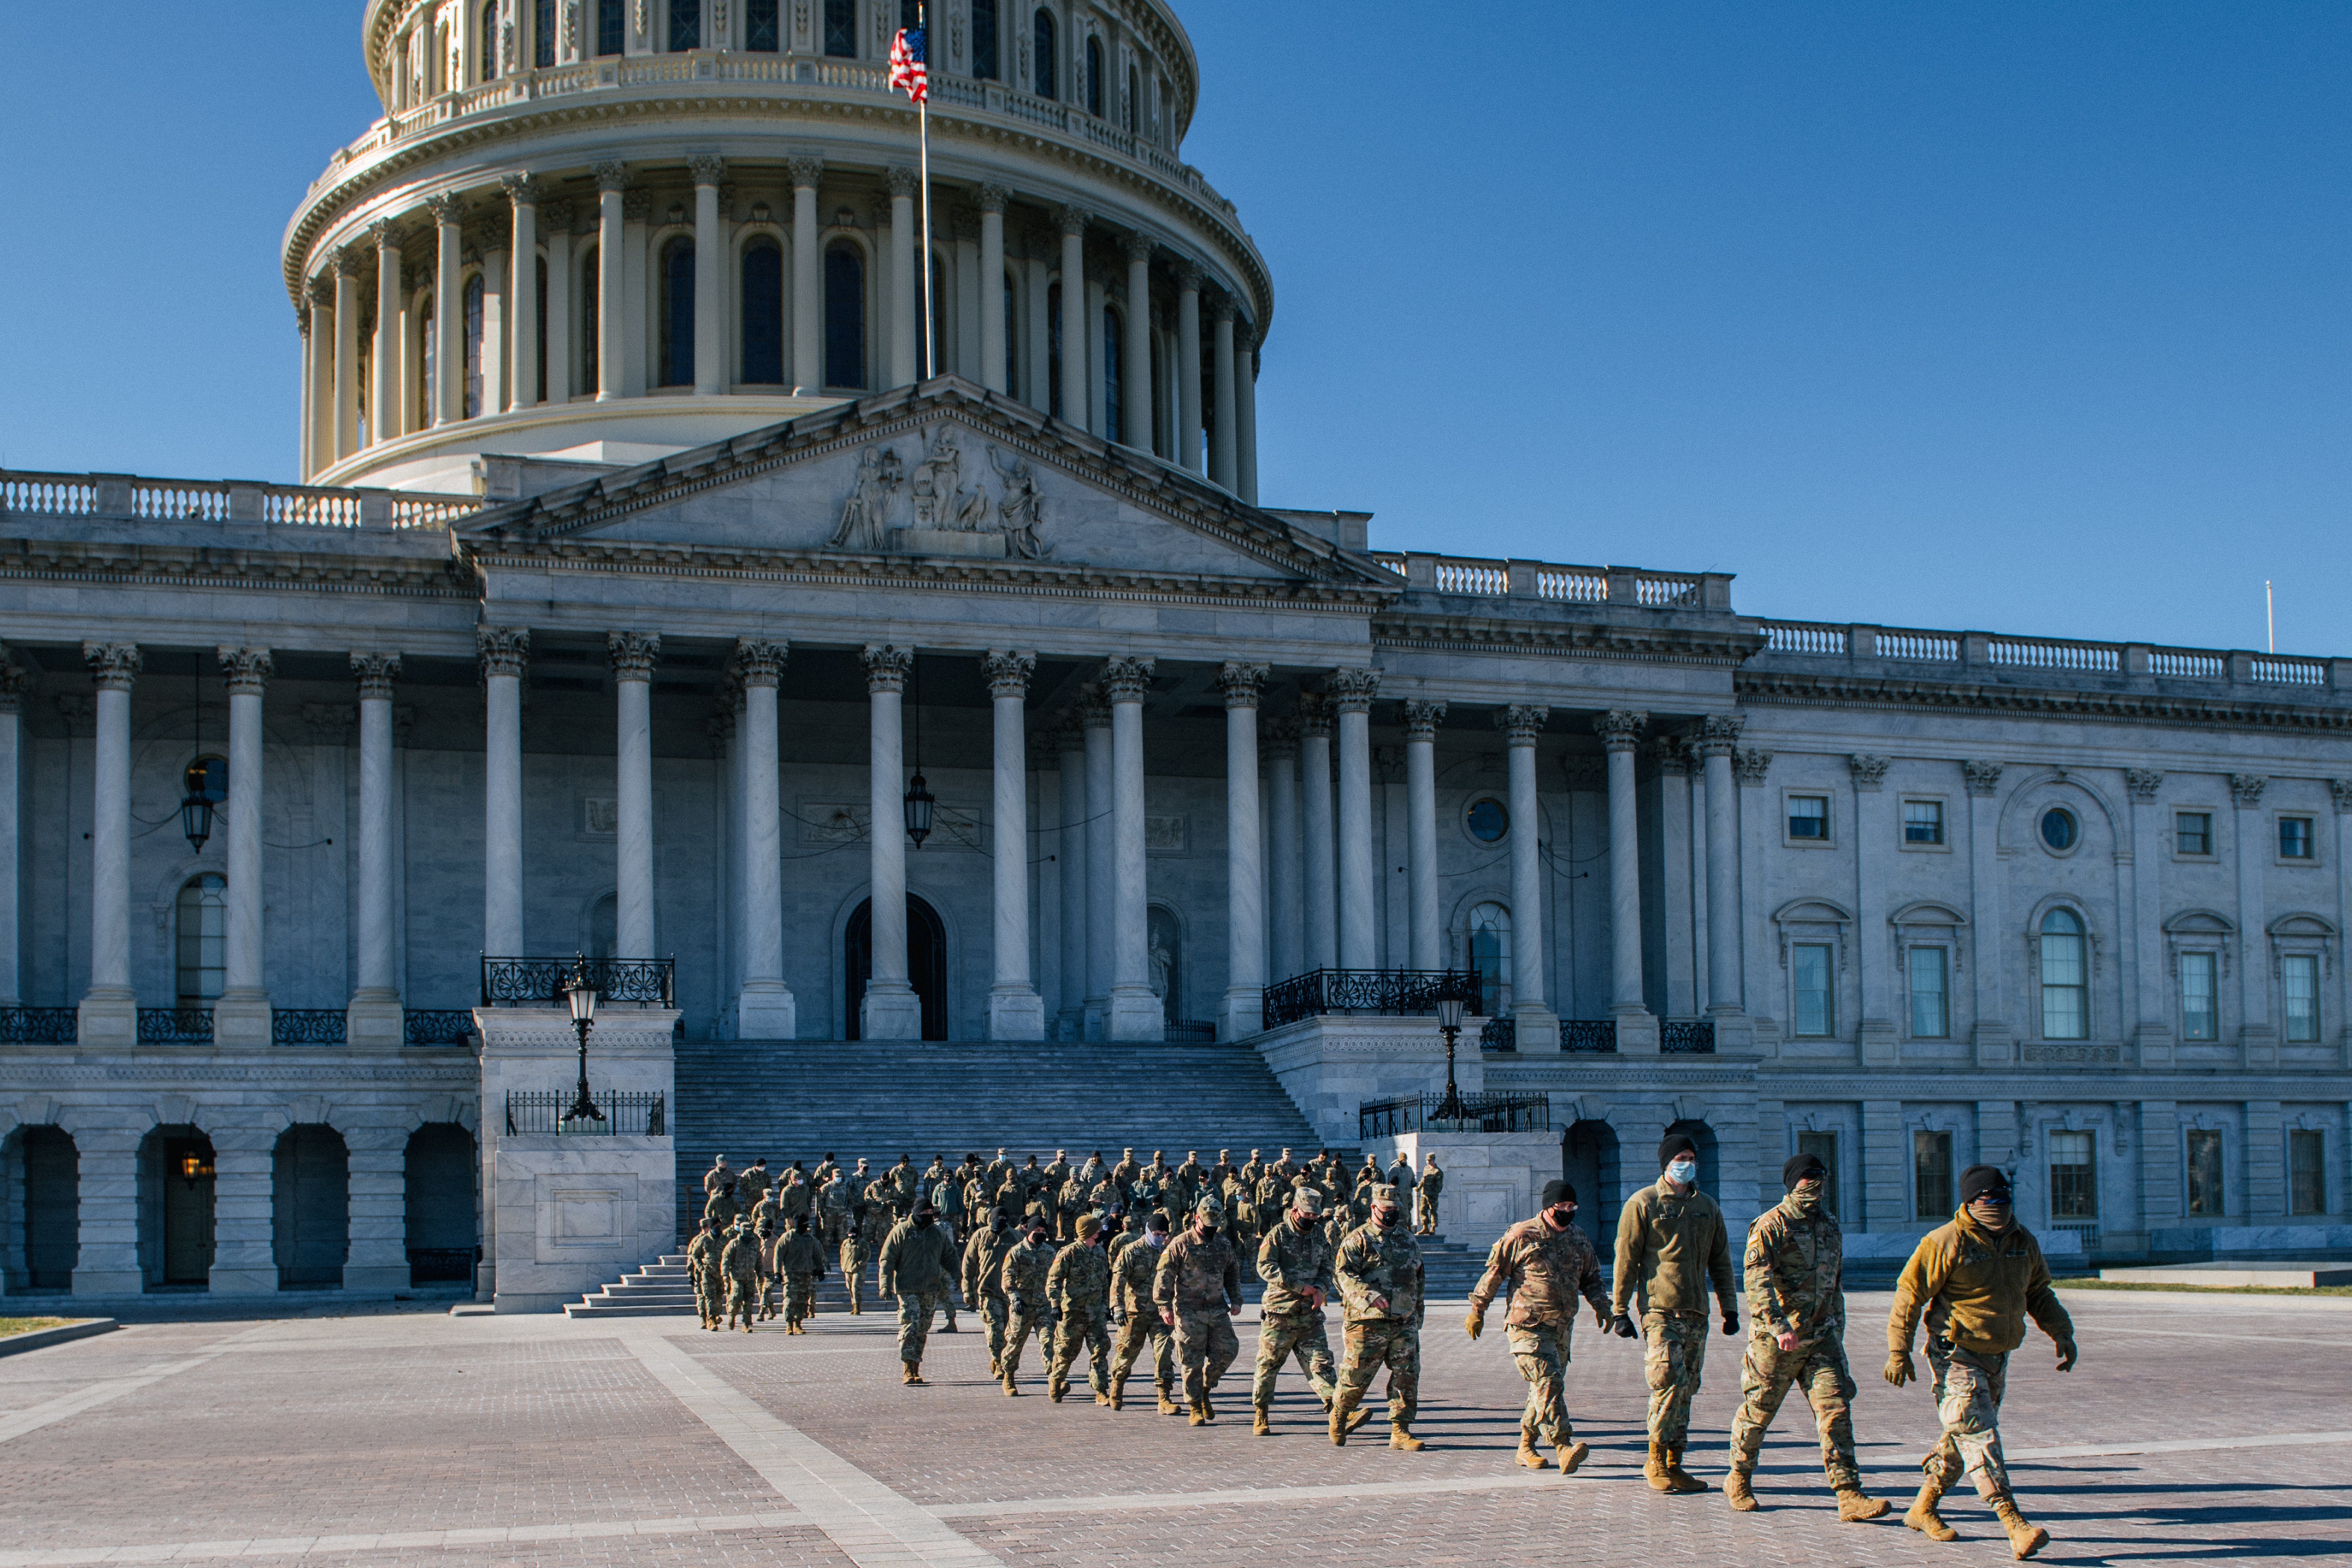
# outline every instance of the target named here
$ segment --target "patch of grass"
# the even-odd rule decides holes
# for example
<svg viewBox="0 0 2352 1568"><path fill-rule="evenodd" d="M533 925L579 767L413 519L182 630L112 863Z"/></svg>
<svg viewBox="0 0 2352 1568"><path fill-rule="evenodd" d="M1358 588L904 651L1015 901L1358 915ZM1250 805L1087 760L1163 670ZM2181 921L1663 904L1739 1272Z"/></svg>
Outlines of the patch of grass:
<svg viewBox="0 0 2352 1568"><path fill-rule="evenodd" d="M58 1317L0 1317L0 1338L65 1325L73 1320Z"/></svg>
<svg viewBox="0 0 2352 1568"><path fill-rule="evenodd" d="M2147 1291L2308 1297L2352 1297L2352 1287L2337 1286L2309 1288L2252 1286L2210 1286L2132 1281L2113 1281L2086 1279L2069 1279L2053 1281L2059 1289L2116 1291Z"/></svg>

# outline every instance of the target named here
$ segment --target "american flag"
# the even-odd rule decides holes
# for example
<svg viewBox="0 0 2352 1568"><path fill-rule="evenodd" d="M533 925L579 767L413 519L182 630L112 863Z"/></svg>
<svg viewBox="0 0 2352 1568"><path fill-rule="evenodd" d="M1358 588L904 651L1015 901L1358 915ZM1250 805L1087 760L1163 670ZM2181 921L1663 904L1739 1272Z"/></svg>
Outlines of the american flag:
<svg viewBox="0 0 2352 1568"><path fill-rule="evenodd" d="M911 100L920 104L928 100L928 89L924 28L901 28L895 37L890 55L889 87L907 91Z"/></svg>

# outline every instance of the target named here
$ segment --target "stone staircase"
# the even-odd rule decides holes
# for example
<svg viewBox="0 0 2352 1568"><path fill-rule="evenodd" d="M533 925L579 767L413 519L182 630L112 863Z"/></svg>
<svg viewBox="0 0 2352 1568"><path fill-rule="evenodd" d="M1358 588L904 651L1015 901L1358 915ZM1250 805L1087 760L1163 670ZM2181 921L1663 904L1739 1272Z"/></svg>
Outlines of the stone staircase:
<svg viewBox="0 0 2352 1568"><path fill-rule="evenodd" d="M665 1254L655 1264L648 1265L575 1303L567 1303L563 1310L571 1317L601 1319L694 1314L695 1305L688 1258L682 1254Z"/></svg>

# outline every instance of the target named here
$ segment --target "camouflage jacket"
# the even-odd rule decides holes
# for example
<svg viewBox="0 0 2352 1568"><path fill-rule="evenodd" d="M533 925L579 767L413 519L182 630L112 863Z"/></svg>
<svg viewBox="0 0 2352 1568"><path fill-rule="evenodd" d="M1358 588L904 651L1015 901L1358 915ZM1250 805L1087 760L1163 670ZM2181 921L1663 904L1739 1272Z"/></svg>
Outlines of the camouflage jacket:
<svg viewBox="0 0 2352 1568"><path fill-rule="evenodd" d="M1754 1222L1748 1235L1743 1263L1748 1309L1755 1331L1773 1336L1792 1331L1804 1344L1841 1337L1845 1322L1842 1280L1842 1235L1836 1220L1818 1203L1809 1214L1786 1199Z"/></svg>
<svg viewBox="0 0 2352 1568"><path fill-rule="evenodd" d="M687 1248L690 1275L698 1286L709 1289L712 1280L711 1271L717 1264L723 1243L716 1234L698 1229Z"/></svg>
<svg viewBox="0 0 2352 1568"><path fill-rule="evenodd" d="M1152 1287L1155 1309L1175 1316L1221 1310L1242 1302L1239 1261L1231 1241L1221 1232L1203 1241L1189 1226L1161 1248Z"/></svg>
<svg viewBox="0 0 2352 1568"><path fill-rule="evenodd" d="M1579 1296L1605 1316L1609 1309L1596 1249L1576 1224L1557 1230L1540 1215L1513 1226L1492 1247L1484 1273L1468 1298L1473 1310L1483 1315L1497 1293L1507 1287L1512 1293L1507 1325L1512 1328L1550 1327L1565 1332L1572 1329Z"/></svg>
<svg viewBox="0 0 2352 1568"><path fill-rule="evenodd" d="M1075 1240L1062 1247L1048 1268L1045 1283L1046 1293L1061 1312L1081 1311L1100 1315L1108 1312L1111 1267L1104 1248L1092 1240Z"/></svg>
<svg viewBox="0 0 2352 1568"><path fill-rule="evenodd" d="M787 1176L776 1200L779 1210L786 1219L812 1213L812 1191L804 1182L797 1182Z"/></svg>
<svg viewBox="0 0 2352 1568"><path fill-rule="evenodd" d="M787 1275L822 1277L826 1273L824 1248L814 1233L796 1231L785 1237L777 1246L774 1252L775 1272Z"/></svg>
<svg viewBox="0 0 2352 1568"><path fill-rule="evenodd" d="M884 1175L880 1182L888 1198L894 1202L911 1204L919 1188L919 1178L909 1164L900 1164L892 1166Z"/></svg>
<svg viewBox="0 0 2352 1568"><path fill-rule="evenodd" d="M851 1234L843 1239L839 1251L840 1268L845 1277L860 1276L871 1254L866 1243L858 1235Z"/></svg>
<svg viewBox="0 0 2352 1568"><path fill-rule="evenodd" d="M1114 1305L1122 1314L1156 1316L1157 1309L1153 1298L1156 1272L1164 1247L1155 1247L1139 1237L1129 1238L1113 1260L1112 1298Z"/></svg>
<svg viewBox="0 0 2352 1568"><path fill-rule="evenodd" d="M1423 1317L1423 1265L1419 1248L1406 1226L1401 1224L1386 1231L1370 1224L1350 1233L1339 1247L1334 1265L1335 1277L1344 1299L1347 1321L1407 1321L1417 1324ZM1385 1299L1385 1309L1374 1309L1375 1299Z"/></svg>
<svg viewBox="0 0 2352 1568"><path fill-rule="evenodd" d="M1002 1232L985 1226L975 1227L966 1242L962 1258L961 1284L966 1301L975 1306L985 1297L1003 1295L1001 1272L1005 1258L1018 1240L1018 1234L1008 1225Z"/></svg>
<svg viewBox="0 0 2352 1568"><path fill-rule="evenodd" d="M909 1219L894 1224L881 1248L878 1284L883 1293L896 1295L945 1295L953 1289L952 1246L944 1230L935 1224L928 1227L919 1227Z"/></svg>
<svg viewBox="0 0 2352 1568"><path fill-rule="evenodd" d="M736 1189L739 1204L746 1207L753 1207L769 1190L775 1177L763 1166L754 1164L739 1173L736 1179Z"/></svg>
<svg viewBox="0 0 2352 1568"><path fill-rule="evenodd" d="M1333 1292L1333 1249L1320 1226L1310 1226L1303 1235L1286 1220L1272 1226L1260 1243L1256 1254L1256 1268L1265 1289L1261 1305L1263 1317L1315 1312L1301 1293L1312 1289L1328 1296Z"/></svg>
<svg viewBox="0 0 2352 1568"><path fill-rule="evenodd" d="M761 1274L761 1258L760 1246L755 1237L743 1232L728 1240L720 1259L721 1273L730 1281L747 1284L755 1281Z"/></svg>
<svg viewBox="0 0 2352 1568"><path fill-rule="evenodd" d="M848 1183L836 1173L819 1188L819 1201L824 1211L830 1215L845 1215L851 1208L853 1194Z"/></svg>
<svg viewBox="0 0 2352 1568"><path fill-rule="evenodd" d="M1425 1168L1420 1175L1418 1183L1418 1192L1423 1198L1432 1203L1435 1202L1442 1193L1444 1178L1443 1168Z"/></svg>
<svg viewBox="0 0 2352 1568"><path fill-rule="evenodd" d="M716 1165L707 1171L703 1179L703 1188L707 1197L723 1191L732 1193L738 1178L737 1173L730 1168L720 1165Z"/></svg>
<svg viewBox="0 0 2352 1568"><path fill-rule="evenodd" d="M1000 1272L1001 1287L1007 1300L1031 1309L1041 1309L1048 1303L1047 1276L1055 1257L1052 1243L1022 1241L1008 1251Z"/></svg>

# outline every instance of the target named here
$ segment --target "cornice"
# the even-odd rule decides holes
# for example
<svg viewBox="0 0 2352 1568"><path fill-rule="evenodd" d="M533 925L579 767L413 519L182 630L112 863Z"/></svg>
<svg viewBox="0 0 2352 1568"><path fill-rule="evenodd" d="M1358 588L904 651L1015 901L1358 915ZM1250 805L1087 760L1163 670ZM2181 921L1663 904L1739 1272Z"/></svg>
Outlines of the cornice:
<svg viewBox="0 0 2352 1568"><path fill-rule="evenodd" d="M1432 615L1406 608L1381 615L1371 625L1374 647L1455 655L1475 654L1625 660L1735 669L1763 642L1751 622L1731 621L1720 626L1694 626L1682 619L1657 625L1642 624L1655 612L1633 612L1626 621L1555 619L1546 615L1515 618L1494 616Z"/></svg>
<svg viewBox="0 0 2352 1568"><path fill-rule="evenodd" d="M2185 1073L2179 1068L2142 1068L2126 1063L2092 1073L2074 1064L2052 1068L2013 1064L1988 1067L1964 1064L1856 1069L1852 1063L1792 1063L1782 1058L1759 1063L1757 1089L1781 1092L1781 1097L1833 1100L1895 1100L1949 1102L2016 1101L2043 1104L2158 1100L2199 1103L2253 1099L2326 1102L2352 1099L2352 1069L2304 1064L2270 1069L2222 1067Z"/></svg>
<svg viewBox="0 0 2352 1568"><path fill-rule="evenodd" d="M5 1058L11 1084L60 1088L113 1088L126 1086L166 1091L192 1085L257 1085L272 1089L289 1084L373 1084L397 1088L477 1089L479 1082L478 1062L472 1053L457 1049L447 1061L413 1062L391 1058L376 1061L348 1056L290 1060L220 1061L194 1059L176 1054L148 1058L5 1054ZM296 1055L279 1047L280 1057Z"/></svg>
<svg viewBox="0 0 2352 1568"><path fill-rule="evenodd" d="M454 560L443 557L411 559L357 554L342 556L318 551L294 552L41 538L0 541L0 581L61 582L109 585L212 589L229 587L445 599L474 599L476 588Z"/></svg>
<svg viewBox="0 0 2352 1568"><path fill-rule="evenodd" d="M2191 727L2227 727L2337 733L2352 731L2352 706L2292 703L2231 697L2210 698L2158 691L2118 691L1798 672L1746 667L1734 676L1735 698L1743 704L1887 710L1959 710L2021 717Z"/></svg>

